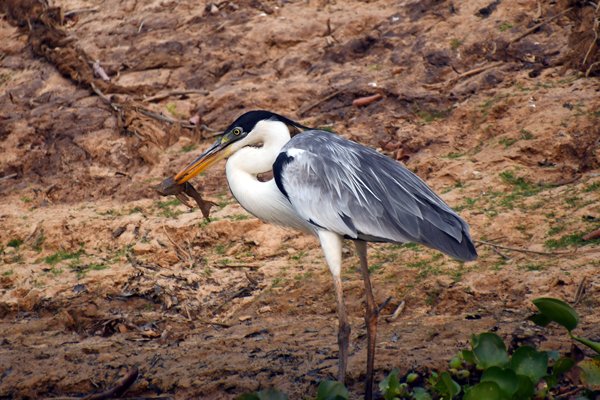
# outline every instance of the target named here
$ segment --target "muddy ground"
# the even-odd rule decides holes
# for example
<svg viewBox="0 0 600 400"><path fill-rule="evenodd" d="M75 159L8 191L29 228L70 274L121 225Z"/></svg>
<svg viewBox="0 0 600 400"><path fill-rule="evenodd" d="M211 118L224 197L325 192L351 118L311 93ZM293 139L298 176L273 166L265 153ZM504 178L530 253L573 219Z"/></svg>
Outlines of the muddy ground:
<svg viewBox="0 0 600 400"><path fill-rule="evenodd" d="M275 386L298 398L314 395L317 381L334 378L337 357L335 304L330 279L316 239L261 223L238 206L228 192L221 164L194 181L217 205L209 222L174 199L160 198L150 187L178 170L212 141L212 136L245 110L270 109L311 126L327 128L398 159L423 178L471 224L472 237L525 252L478 244L479 260L464 264L419 246L370 245L372 277L378 302L391 298L381 313L390 314L402 300L407 305L397 321L380 321L376 371L378 381L392 368L408 369L442 368L457 350L467 345L471 334L492 329L509 341L528 340L565 351L570 347L562 330L551 327L540 332L524 319L532 312L531 298L550 295L574 302L579 287L585 289L576 306L583 318L578 334L600 340L599 240L582 241L582 236L600 227L600 90L593 20L598 10L585 2L501 1L287 1L249 0L213 3L203 1L65 0L49 4L60 9L61 46L52 47L34 35L35 21L15 14L14 1L3 0L0 34L0 398L46 398L84 395L110 387L134 365L141 375L127 395L187 398L231 398L246 391ZM344 283L352 328L348 386L356 399L361 395L366 356L362 284L352 246L346 247ZM161 121L139 112L140 106L173 120L196 119L197 127ZM355 98L380 93L382 99L364 107L351 106ZM111 79L108 83L88 73L96 59ZM57 55L61 49L75 49L74 65Z"/></svg>

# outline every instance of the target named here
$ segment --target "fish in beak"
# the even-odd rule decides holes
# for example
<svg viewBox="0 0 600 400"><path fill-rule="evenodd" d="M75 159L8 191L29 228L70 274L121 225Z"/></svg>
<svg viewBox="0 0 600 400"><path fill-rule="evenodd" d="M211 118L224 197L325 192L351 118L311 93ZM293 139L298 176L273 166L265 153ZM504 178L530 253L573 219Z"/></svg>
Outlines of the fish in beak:
<svg viewBox="0 0 600 400"><path fill-rule="evenodd" d="M175 183L180 185L183 184L207 169L219 161L227 157L231 154L231 150L227 146L229 142L220 138L215 143L189 164L174 177Z"/></svg>
<svg viewBox="0 0 600 400"><path fill-rule="evenodd" d="M231 154L231 150L227 147L228 141L221 138L189 164L174 177L167 178L158 185L153 187L160 195L164 196L175 195L185 206L192 207L188 201L188 196L192 198L198 205L205 219L208 219L211 207L217 205L213 202L204 200L195 188L188 181L222 159L226 158Z"/></svg>

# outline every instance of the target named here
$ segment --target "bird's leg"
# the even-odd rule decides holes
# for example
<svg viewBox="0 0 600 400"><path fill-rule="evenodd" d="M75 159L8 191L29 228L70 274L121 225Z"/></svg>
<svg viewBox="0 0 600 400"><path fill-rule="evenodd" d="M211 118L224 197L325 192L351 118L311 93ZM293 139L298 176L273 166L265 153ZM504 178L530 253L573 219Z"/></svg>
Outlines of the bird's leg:
<svg viewBox="0 0 600 400"><path fill-rule="evenodd" d="M341 278L339 275L334 275L333 278L336 297L338 318L339 322L338 329L338 343L339 351L337 380L343 383L345 379L348 357L349 339L351 328L348 322L346 309L343 294Z"/></svg>
<svg viewBox="0 0 600 400"><path fill-rule="evenodd" d="M377 306L375 302L370 280L367 259L367 243L363 241L355 241L355 245L360 259L361 269L361 273L364 281L366 297L366 308L365 319L367 330L367 338L368 342L367 353L367 370L365 394L365 399L370 400L373 394L373 385L374 365L378 310Z"/></svg>
<svg viewBox="0 0 600 400"><path fill-rule="evenodd" d="M348 357L349 338L351 329L348 322L342 287L341 276L342 238L340 235L327 231L318 231L319 238L329 268L333 276L334 287L337 305L337 310L339 322L338 333L339 359L337 380L343 383L345 379Z"/></svg>

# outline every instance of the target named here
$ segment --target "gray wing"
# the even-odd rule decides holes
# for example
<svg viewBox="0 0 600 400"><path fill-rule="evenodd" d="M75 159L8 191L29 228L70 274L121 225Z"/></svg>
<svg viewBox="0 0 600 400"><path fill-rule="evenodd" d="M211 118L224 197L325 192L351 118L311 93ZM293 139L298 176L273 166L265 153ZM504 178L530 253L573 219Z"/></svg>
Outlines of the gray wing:
<svg viewBox="0 0 600 400"><path fill-rule="evenodd" d="M289 200L296 212L307 221L320 228L335 232L348 238L372 241L399 242L417 242L439 250L460 260L473 260L477 255L470 237L468 225L419 178L399 163L369 148L324 131L311 130L295 136L283 148L273 166L274 178L279 188Z"/></svg>

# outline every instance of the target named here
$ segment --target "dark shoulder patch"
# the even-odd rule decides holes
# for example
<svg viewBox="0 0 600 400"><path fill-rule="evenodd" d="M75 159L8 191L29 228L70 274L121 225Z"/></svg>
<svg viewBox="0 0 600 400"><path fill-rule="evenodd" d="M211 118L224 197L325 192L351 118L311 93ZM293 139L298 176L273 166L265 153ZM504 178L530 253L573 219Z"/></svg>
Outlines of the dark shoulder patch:
<svg viewBox="0 0 600 400"><path fill-rule="evenodd" d="M278 188L284 195L289 201L289 197L285 188L283 184L283 178L282 176L284 167L291 162L294 158L286 153L288 152L281 152L276 159L273 165L273 174L276 184Z"/></svg>

